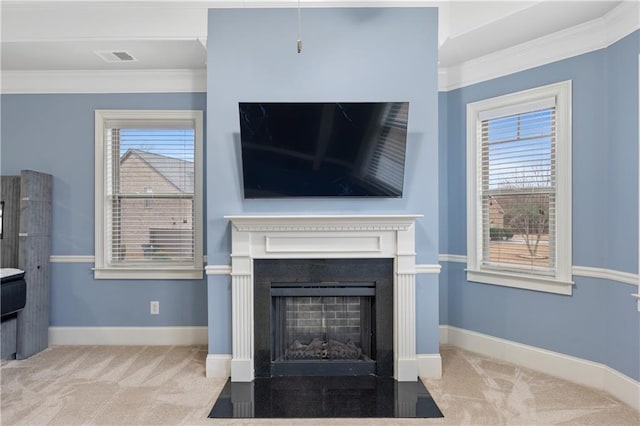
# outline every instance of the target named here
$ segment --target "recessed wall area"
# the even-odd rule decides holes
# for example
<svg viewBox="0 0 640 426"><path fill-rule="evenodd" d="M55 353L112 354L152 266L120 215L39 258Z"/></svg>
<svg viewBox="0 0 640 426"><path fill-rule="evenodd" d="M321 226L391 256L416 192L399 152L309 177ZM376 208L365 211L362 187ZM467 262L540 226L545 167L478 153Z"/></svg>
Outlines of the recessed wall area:
<svg viewBox="0 0 640 426"><path fill-rule="evenodd" d="M208 30L206 182L207 256L209 265L228 265L232 228L225 216L250 215L353 215L408 214L424 215L415 221L416 259L418 263L437 266L438 247L437 136L437 9L433 8L304 8L302 15L302 52L296 50L296 9L213 9L209 11ZM406 163L402 198L341 197L310 198L243 199L239 107L240 102L409 102ZM207 287L209 336L209 354L213 357L227 356L233 352L232 310L235 287L230 276L209 274ZM438 354L438 282L436 273L415 276L415 289L427 300L415 314L412 326L418 331L415 343L422 354ZM269 242L274 250L282 244L281 240L273 239Z"/></svg>

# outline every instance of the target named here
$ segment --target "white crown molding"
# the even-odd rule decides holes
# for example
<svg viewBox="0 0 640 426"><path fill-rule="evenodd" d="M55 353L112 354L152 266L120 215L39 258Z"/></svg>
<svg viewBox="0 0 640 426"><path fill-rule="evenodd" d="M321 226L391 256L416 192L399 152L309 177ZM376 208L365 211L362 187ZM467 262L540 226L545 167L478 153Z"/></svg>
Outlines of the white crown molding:
<svg viewBox="0 0 640 426"><path fill-rule="evenodd" d="M442 67L438 66L438 91L443 92L445 92L451 89L448 89L449 85L450 87L449 80L448 76L449 74L449 68L445 67Z"/></svg>
<svg viewBox="0 0 640 426"><path fill-rule="evenodd" d="M446 337L446 341L440 341L444 344L448 344L486 356L535 370L576 383L605 391L636 409L640 411L640 383L633 379L606 365L559 353L519 343L468 330L446 325L440 325L440 337Z"/></svg>
<svg viewBox="0 0 640 426"><path fill-rule="evenodd" d="M632 1L625 1L603 17L515 46L505 49L453 66L439 69L439 91L448 91L504 76L608 47L625 36L640 28L640 2Z"/></svg>
<svg viewBox="0 0 640 426"><path fill-rule="evenodd" d="M206 93L206 70L82 70L20 71L3 71L1 79L2 94L44 94L115 93L188 93L201 92Z"/></svg>
<svg viewBox="0 0 640 426"><path fill-rule="evenodd" d="M126 7L178 7L232 8L268 8L285 7L290 8L298 4L298 0L143 0L134 1L129 5L121 0L2 0L3 7L32 7L36 4L43 5L60 6L61 3L78 4L85 6L96 6L101 7L114 5L119 8ZM301 8L317 7L439 7L443 1L430 0L317 0L300 0Z"/></svg>
<svg viewBox="0 0 640 426"><path fill-rule="evenodd" d="M636 1L623 1L620 5L603 17L538 39L480 57L455 66L438 68L438 87L440 91L448 91L485 81L607 47L639 28L640 3ZM54 93L140 93L177 92L206 92L206 70L92 70L6 71L2 73L2 94ZM347 2L317 1L304 1L302 7L425 7L442 6L441 2L415 0L395 1L352 0ZM238 1L208 1L181 2L181 7L214 7L218 8L237 7ZM293 1L254 1L243 2L243 7L292 7ZM5 2L5 5L36 4L41 2ZM115 2L95 1L94 5L105 6ZM161 2L164 8L179 2ZM144 7L159 7L152 0ZM60 2L51 1L52 6Z"/></svg>
<svg viewBox="0 0 640 426"><path fill-rule="evenodd" d="M603 17L604 24L606 31L604 43L608 46L618 41L636 30L640 28L640 2L637 0L624 0L619 6L612 10Z"/></svg>
<svg viewBox="0 0 640 426"><path fill-rule="evenodd" d="M53 326L48 329L49 345L203 345L208 343L208 328L204 326L162 327L61 327Z"/></svg>

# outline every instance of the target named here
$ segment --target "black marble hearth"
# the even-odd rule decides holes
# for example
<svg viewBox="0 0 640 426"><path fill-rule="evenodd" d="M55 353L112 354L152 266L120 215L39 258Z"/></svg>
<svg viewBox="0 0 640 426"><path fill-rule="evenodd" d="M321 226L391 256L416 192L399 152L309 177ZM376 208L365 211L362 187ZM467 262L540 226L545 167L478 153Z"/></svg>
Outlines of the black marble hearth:
<svg viewBox="0 0 640 426"><path fill-rule="evenodd" d="M288 377L256 378L254 382L244 383L227 381L208 417L213 418L420 418L443 417L442 413L421 381L413 382L398 382L392 378L370 376L348 377L312 377L286 376Z"/></svg>

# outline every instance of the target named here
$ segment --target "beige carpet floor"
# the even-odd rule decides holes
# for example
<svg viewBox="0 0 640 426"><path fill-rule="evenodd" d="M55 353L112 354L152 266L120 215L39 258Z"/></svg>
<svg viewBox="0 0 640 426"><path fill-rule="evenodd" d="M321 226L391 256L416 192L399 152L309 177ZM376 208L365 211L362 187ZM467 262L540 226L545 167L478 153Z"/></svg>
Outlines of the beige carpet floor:
<svg viewBox="0 0 640 426"><path fill-rule="evenodd" d="M445 416L441 419L332 419L288 420L210 419L206 418L225 381L205 378L206 346L175 347L91 346L57 346L23 361L1 361L1 378L0 424L5 425L122 425L207 424L368 425L402 425L425 424L448 425L544 425L563 424L586 425L640 425L640 413L605 393L577 385L526 369L480 356L449 346L442 347L443 375L442 380L423 380Z"/></svg>

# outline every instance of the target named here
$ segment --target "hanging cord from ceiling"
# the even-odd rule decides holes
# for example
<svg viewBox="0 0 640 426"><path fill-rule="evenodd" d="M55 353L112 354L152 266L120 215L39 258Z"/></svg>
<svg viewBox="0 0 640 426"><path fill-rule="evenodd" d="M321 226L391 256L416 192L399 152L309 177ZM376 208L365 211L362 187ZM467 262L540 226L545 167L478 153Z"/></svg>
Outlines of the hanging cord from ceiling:
<svg viewBox="0 0 640 426"><path fill-rule="evenodd" d="M302 48L301 31L301 13L300 0L298 0L297 3L297 53L301 53Z"/></svg>

